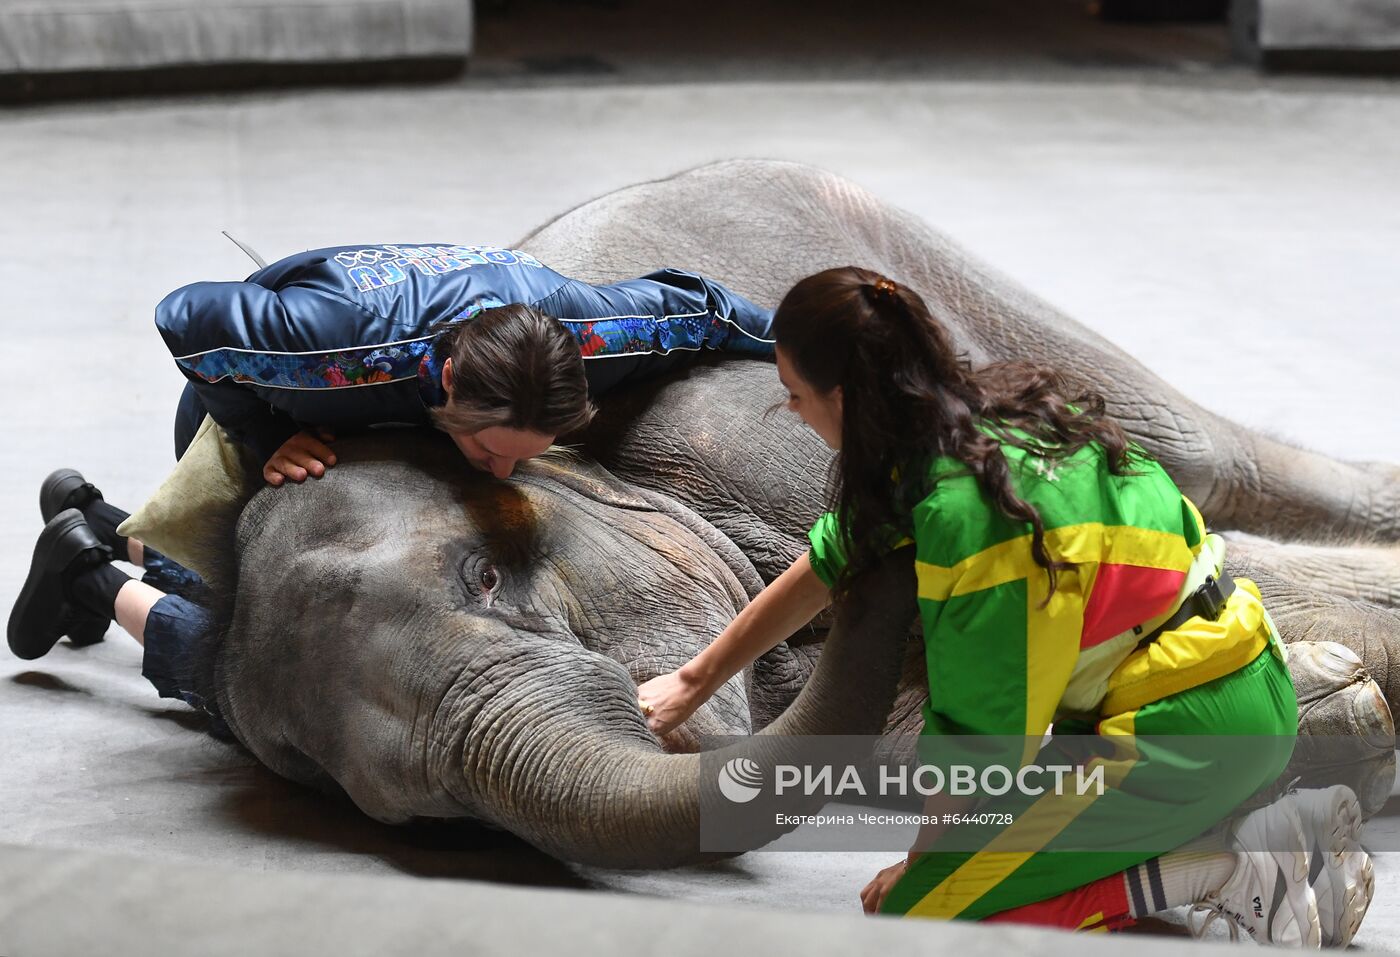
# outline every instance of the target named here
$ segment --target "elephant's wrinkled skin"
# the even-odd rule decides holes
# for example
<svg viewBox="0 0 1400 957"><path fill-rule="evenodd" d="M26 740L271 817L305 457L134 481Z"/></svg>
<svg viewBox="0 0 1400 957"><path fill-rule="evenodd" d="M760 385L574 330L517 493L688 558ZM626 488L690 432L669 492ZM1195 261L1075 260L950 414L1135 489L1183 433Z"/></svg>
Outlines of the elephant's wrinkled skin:
<svg viewBox="0 0 1400 957"><path fill-rule="evenodd" d="M274 770L291 778L345 791L364 811L383 820L462 816L493 822L566 859L625 866L664 866L696 858L697 757L665 753L636 711L634 682L676 667L711 639L757 589L800 553L821 500L830 454L787 413L764 414L783 397L771 364L728 359L609 400L584 445L585 457L532 462L506 483L471 473L448 442L418 434L340 442L340 464L322 481L258 493L245 510L237 532L238 578L230 622L206 668L206 688L239 738ZM1388 466L1348 464L1281 446L1196 407L1106 342L969 259L923 225L834 176L791 164L732 162L623 190L571 211L524 240L522 248L570 274L596 281L676 262L716 275L758 301L772 303L795 279L821 268L854 262L878 269L917 288L976 360L1021 356L1054 362L1103 392L1132 435L1159 456L1215 526L1300 541L1348 536L1377 543L1370 550L1285 549L1252 539L1235 543L1231 570L1256 578L1286 638L1333 639L1357 649L1392 705L1400 695L1400 622L1394 610L1397 472ZM765 726L806 687L769 731L793 735L917 729L923 666L905 637L915 609L908 557L895 555L819 644L822 628L762 659L745 679L734 678L670 745L684 750L698 733L745 733ZM1308 710L1326 729L1374 731L1386 756L1394 733L1384 708L1366 708L1363 693L1357 715ZM1309 569L1340 556L1356 566L1319 589Z"/></svg>

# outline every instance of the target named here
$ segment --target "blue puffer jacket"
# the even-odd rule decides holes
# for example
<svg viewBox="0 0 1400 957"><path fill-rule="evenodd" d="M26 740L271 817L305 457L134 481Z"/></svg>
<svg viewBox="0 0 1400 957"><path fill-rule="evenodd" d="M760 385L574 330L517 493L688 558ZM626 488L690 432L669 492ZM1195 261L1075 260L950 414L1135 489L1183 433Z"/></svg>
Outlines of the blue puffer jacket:
<svg viewBox="0 0 1400 957"><path fill-rule="evenodd" d="M660 371L688 352L706 348L769 356L771 313L694 272L665 269L637 279L597 286L566 278L525 253L484 245L390 245L314 249L269 265L240 282L200 282L176 290L157 306L156 323L176 362L213 418L237 439L249 445L264 461L299 428L312 425L342 431L385 423L426 424L426 407L443 402L429 327L442 320L467 320L486 307L525 302L562 321L579 341L591 390L595 396L625 381Z"/></svg>

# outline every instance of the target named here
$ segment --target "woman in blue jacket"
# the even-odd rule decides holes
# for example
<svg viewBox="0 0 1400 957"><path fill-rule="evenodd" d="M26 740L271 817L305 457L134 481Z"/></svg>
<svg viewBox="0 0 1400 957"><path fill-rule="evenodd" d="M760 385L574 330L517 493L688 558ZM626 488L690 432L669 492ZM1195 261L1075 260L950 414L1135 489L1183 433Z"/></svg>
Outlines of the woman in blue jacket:
<svg viewBox="0 0 1400 957"><path fill-rule="evenodd" d="M672 366L687 353L707 348L769 357L771 313L698 274L667 268L633 280L597 286L564 277L523 252L479 245L389 245L315 249L264 267L243 282L201 282L181 288L159 303L155 321L180 370L190 380L175 423L177 456L184 452L206 410L225 431L257 453L270 484L320 475L335 457L320 436L385 424L434 424L451 434L472 465L506 478L516 461L540 453L557 437L587 424L590 397Z"/></svg>
<svg viewBox="0 0 1400 957"><path fill-rule="evenodd" d="M525 253L494 247L450 245L384 245L316 249L266 266L242 282L203 282L181 288L159 303L155 321L187 383L175 421L176 455L182 456L207 412L232 438L252 448L272 486L319 476L336 463L330 438L347 431L390 424L433 425L448 433L473 467L506 479L519 461L544 452L558 436L581 430L593 415L590 397L666 369L701 348L771 357L771 313L698 274L667 268L636 279L596 286L564 277ZM163 695L201 705L193 690L192 661L208 622L197 575L116 531L128 514L111 504L78 472L66 468L50 475L40 492L45 526L7 628L10 650L23 659L39 658L66 634L78 645L99 641L113 619L145 646L143 672ZM143 580L133 579L111 565L115 557L143 568Z"/></svg>

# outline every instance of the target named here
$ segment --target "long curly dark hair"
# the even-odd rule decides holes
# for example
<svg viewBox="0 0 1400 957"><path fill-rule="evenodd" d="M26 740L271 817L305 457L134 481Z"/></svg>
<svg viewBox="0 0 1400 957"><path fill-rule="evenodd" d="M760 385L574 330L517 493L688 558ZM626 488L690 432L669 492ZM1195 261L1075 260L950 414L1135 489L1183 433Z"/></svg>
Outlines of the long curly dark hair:
<svg viewBox="0 0 1400 957"><path fill-rule="evenodd" d="M1046 547L1044 524L1037 510L1017 494L1002 446L1010 444L1044 460L1068 457L1094 441L1106 450L1108 467L1115 474L1130 474L1133 461L1148 458L1106 414L1102 395L1073 388L1055 368L1026 362L1007 362L974 369L917 293L870 270L852 266L827 270L797 282L780 303L772 327L778 346L803 380L824 394L839 386L842 391L841 445L827 499L845 538L847 564L836 587L838 594L888 546L890 530L912 534L912 506L931 492L929 469L935 458L948 456L962 462L1004 517L1031 525L1033 560L1048 573L1046 603L1055 591L1058 573L1073 564L1052 559Z"/></svg>

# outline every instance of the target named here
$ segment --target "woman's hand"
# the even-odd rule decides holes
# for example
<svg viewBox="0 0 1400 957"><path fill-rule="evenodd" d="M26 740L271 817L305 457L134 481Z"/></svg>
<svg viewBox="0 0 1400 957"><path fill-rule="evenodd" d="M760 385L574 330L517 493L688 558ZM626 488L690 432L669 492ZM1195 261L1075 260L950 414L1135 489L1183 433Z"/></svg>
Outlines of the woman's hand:
<svg viewBox="0 0 1400 957"><path fill-rule="evenodd" d="M323 476L326 469L336 464L336 456L326 443L333 441L334 436L322 430L318 437L307 431L301 431L289 438L273 455L264 466L263 475L266 481L274 487L280 486L287 480L300 483L309 475L318 478Z"/></svg>
<svg viewBox="0 0 1400 957"><path fill-rule="evenodd" d="M654 677L638 687L638 702L651 730L659 737L668 733L685 721L704 701L706 697L698 683L684 677L681 670Z"/></svg>
<svg viewBox="0 0 1400 957"><path fill-rule="evenodd" d="M906 859L879 871L873 880L869 882L859 895L865 913L872 915L877 914L887 895L898 881L907 871L909 861Z"/></svg>

